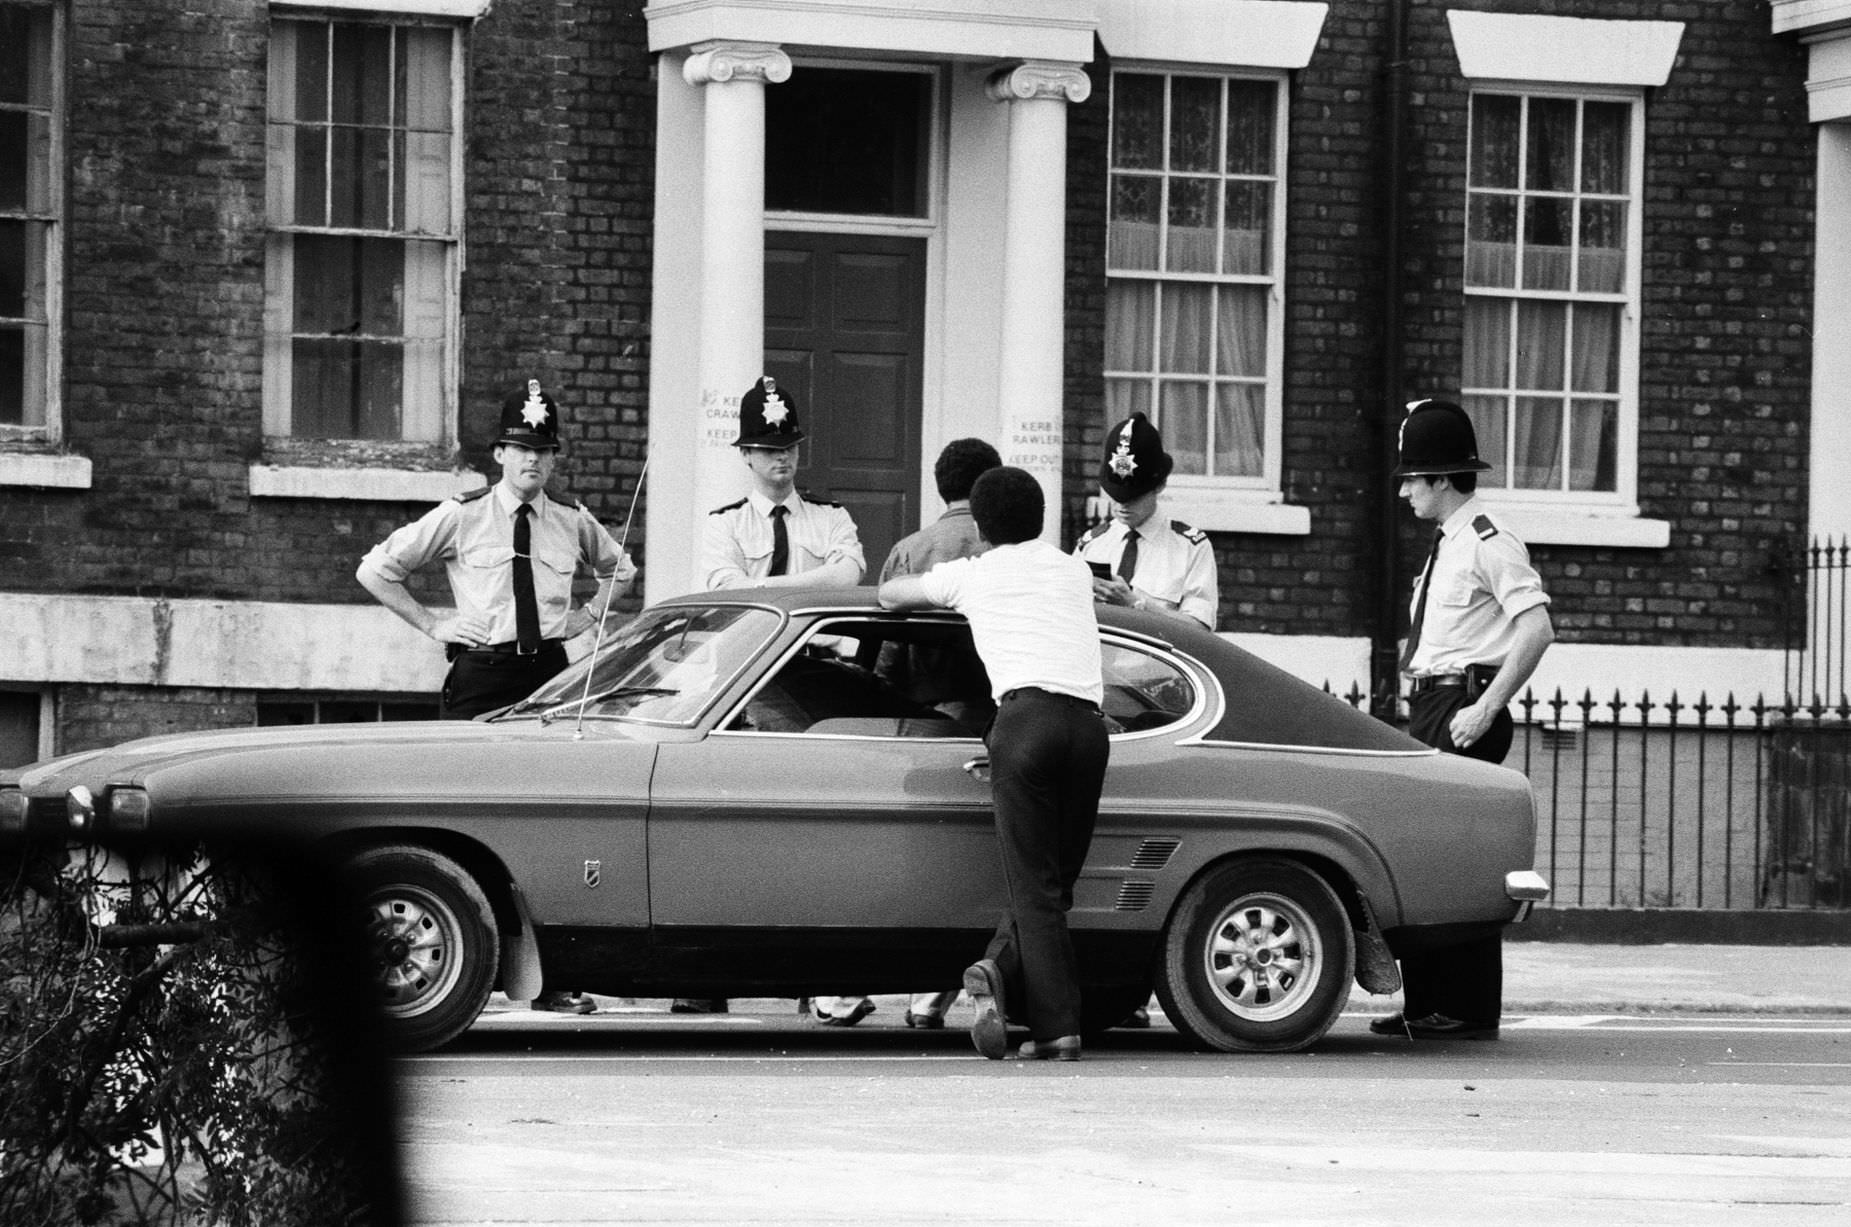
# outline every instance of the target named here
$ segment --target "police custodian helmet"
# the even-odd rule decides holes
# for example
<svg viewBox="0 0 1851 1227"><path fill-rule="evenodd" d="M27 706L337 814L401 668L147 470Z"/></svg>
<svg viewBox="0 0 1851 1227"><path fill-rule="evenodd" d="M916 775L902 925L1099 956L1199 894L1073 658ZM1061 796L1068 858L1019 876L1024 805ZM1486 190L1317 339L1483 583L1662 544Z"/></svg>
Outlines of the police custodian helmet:
<svg viewBox="0 0 1851 1227"><path fill-rule="evenodd" d="M1470 418L1462 407L1453 402L1435 399L1424 399L1408 403L1408 413L1400 428L1399 439L1400 463L1393 473L1393 477L1431 476L1488 471L1493 467L1479 459L1474 429Z"/></svg>
<svg viewBox="0 0 1851 1227"><path fill-rule="evenodd" d="M557 403L544 393L538 380L529 379L523 388L502 401L499 432L495 445L516 444L536 450L557 449L560 445Z"/></svg>
<svg viewBox="0 0 1851 1227"><path fill-rule="evenodd" d="M739 434L734 446L777 449L781 450L796 444L805 437L798 424L795 402L788 391L780 389L774 376L764 375L741 398L739 416Z"/></svg>
<svg viewBox="0 0 1851 1227"><path fill-rule="evenodd" d="M1099 475L1101 487L1114 501L1122 504L1133 501L1166 482L1173 468L1173 457L1164 451L1159 433L1142 412L1137 412L1108 432Z"/></svg>

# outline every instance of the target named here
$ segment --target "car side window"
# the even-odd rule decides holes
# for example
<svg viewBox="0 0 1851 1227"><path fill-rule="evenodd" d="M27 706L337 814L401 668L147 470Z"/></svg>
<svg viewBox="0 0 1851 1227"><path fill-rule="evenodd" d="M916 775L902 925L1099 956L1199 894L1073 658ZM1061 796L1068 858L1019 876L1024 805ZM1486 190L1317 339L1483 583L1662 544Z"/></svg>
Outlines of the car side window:
<svg viewBox="0 0 1851 1227"><path fill-rule="evenodd" d="M1165 727L1184 719L1196 704L1196 686L1178 665L1151 652L1132 646L1109 641L1102 643L1102 670L1104 685L1104 713L1116 732L1137 732Z"/></svg>

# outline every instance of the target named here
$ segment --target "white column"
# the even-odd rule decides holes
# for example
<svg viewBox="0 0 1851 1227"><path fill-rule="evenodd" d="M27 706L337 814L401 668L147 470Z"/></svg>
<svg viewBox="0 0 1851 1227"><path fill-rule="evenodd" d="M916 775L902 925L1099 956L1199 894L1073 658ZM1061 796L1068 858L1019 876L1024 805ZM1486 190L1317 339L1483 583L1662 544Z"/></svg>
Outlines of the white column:
<svg viewBox="0 0 1851 1227"><path fill-rule="evenodd" d="M1851 485L1842 478L1851 462L1851 121L1817 124L1816 216L1811 396L1810 501L1810 531L1813 536L1851 537Z"/></svg>
<svg viewBox="0 0 1851 1227"><path fill-rule="evenodd" d="M764 279L765 85L789 79L791 59L774 44L715 42L696 45L682 70L688 84L703 88L700 307L698 362L698 432L691 475L697 515L738 496L744 485L743 470L734 452L740 395L763 373ZM677 480L673 474L654 474L655 482Z"/></svg>
<svg viewBox="0 0 1851 1227"><path fill-rule="evenodd" d="M1028 470L1040 480L1048 506L1042 537L1058 544L1062 509L1066 137L1068 104L1082 102L1090 95L1091 81L1077 64L1028 62L999 70L989 81L989 96L1010 106L1002 275L1003 299L999 389L999 450L1005 463Z"/></svg>

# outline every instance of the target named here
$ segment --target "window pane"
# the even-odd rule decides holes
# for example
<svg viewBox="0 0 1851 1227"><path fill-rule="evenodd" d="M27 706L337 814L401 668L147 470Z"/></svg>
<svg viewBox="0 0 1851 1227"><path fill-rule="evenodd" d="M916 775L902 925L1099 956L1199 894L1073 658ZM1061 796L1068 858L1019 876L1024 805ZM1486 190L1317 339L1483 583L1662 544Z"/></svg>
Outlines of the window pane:
<svg viewBox="0 0 1851 1227"><path fill-rule="evenodd" d="M1228 106L1227 174L1269 175L1273 173L1275 88L1270 82L1228 80Z"/></svg>
<svg viewBox="0 0 1851 1227"><path fill-rule="evenodd" d="M1216 192L1213 180L1173 178L1170 182L1165 268L1170 271L1214 272L1216 260Z"/></svg>
<svg viewBox="0 0 1851 1227"><path fill-rule="evenodd" d="M1113 150L1113 168L1140 169L1157 169L1161 167L1163 101L1163 78L1155 76L1123 73L1114 75L1112 104Z"/></svg>
<svg viewBox="0 0 1851 1227"><path fill-rule="evenodd" d="M1580 211L1580 247L1577 266L1577 290L1592 293L1618 293L1625 289L1625 255L1627 206L1621 202L1583 201Z"/></svg>
<svg viewBox="0 0 1851 1227"><path fill-rule="evenodd" d="M1219 79L1177 77L1172 80L1169 154L1169 169L1174 172L1214 172L1219 170L1217 155L1221 131L1220 114L1222 84Z"/></svg>
<svg viewBox="0 0 1851 1227"><path fill-rule="evenodd" d="M1251 384L1221 384L1217 389L1214 474L1218 476L1259 476L1263 473L1264 415L1263 386Z"/></svg>
<svg viewBox="0 0 1851 1227"><path fill-rule="evenodd" d="M1471 119L1472 126L1470 180L1472 187L1518 188L1517 161L1519 145L1519 120L1521 100L1516 97L1482 95L1473 97Z"/></svg>
<svg viewBox="0 0 1851 1227"><path fill-rule="evenodd" d="M333 29L333 62L331 117L334 122L344 124L385 125L392 122L391 26L336 24Z"/></svg>
<svg viewBox="0 0 1851 1227"><path fill-rule="evenodd" d="M18 220L0 219L0 317L22 318L27 315L26 302L29 249L27 232L29 223Z"/></svg>
<svg viewBox="0 0 1851 1227"><path fill-rule="evenodd" d="M1572 192L1576 186L1574 176L1576 103L1573 99L1531 98L1529 105L1528 144L1525 189L1532 191Z"/></svg>
<svg viewBox="0 0 1851 1227"><path fill-rule="evenodd" d="M1570 200L1555 198L1528 198L1525 204L1525 224L1523 266L1523 284L1525 288L1569 290L1573 204Z"/></svg>
<svg viewBox="0 0 1851 1227"><path fill-rule="evenodd" d="M397 112L399 122L412 131L442 133L451 132L451 111L450 52L452 37L448 29L408 28L400 31Z"/></svg>
<svg viewBox="0 0 1851 1227"><path fill-rule="evenodd" d="M1467 285L1490 288L1510 288L1516 285L1517 200L1513 197L1475 194L1469 200L1467 267Z"/></svg>
<svg viewBox="0 0 1851 1227"><path fill-rule="evenodd" d="M379 439L399 438L398 410L401 399L402 346L393 342L298 339L294 342L293 433L299 437Z"/></svg>
<svg viewBox="0 0 1851 1227"><path fill-rule="evenodd" d="M1258 286L1223 286L1218 290L1217 355L1216 373L1223 376L1263 377L1266 372L1267 290Z"/></svg>
<svg viewBox="0 0 1851 1227"><path fill-rule="evenodd" d="M295 333L302 334L397 336L403 333L401 294L402 244L391 240L306 235L297 237L295 264Z"/></svg>
<svg viewBox="0 0 1851 1227"><path fill-rule="evenodd" d="M44 11L34 11L5 5L0 10L0 104L44 104L45 92L34 87L41 76L43 51L37 40L40 25L48 24L49 14Z"/></svg>
<svg viewBox="0 0 1851 1227"><path fill-rule="evenodd" d="M1162 298L1160 369L1166 373L1209 373L1212 339L1212 286L1184 284L1165 286Z"/></svg>
<svg viewBox="0 0 1851 1227"><path fill-rule="evenodd" d="M1481 485L1503 487L1509 485L1506 466L1507 436L1504 397L1483 395L1468 395L1463 398L1462 405L1473 423L1481 460L1491 465L1491 469L1480 476Z"/></svg>
<svg viewBox="0 0 1851 1227"><path fill-rule="evenodd" d="M13 425L30 425L38 423L27 420L25 412L25 327L18 324L0 324L0 424Z"/></svg>
<svg viewBox="0 0 1851 1227"><path fill-rule="evenodd" d="M1588 392L1619 393L1621 308L1616 305L1581 305L1573 308L1573 390Z"/></svg>
<svg viewBox="0 0 1851 1227"><path fill-rule="evenodd" d="M1153 371L1154 325L1156 305L1156 287L1154 283L1115 279L1108 283L1108 303L1105 365L1108 370L1146 372Z"/></svg>
<svg viewBox="0 0 1851 1227"><path fill-rule="evenodd" d="M1509 361L1511 301L1500 298L1467 297L1463 342L1463 382L1468 388L1509 388Z"/></svg>
<svg viewBox="0 0 1851 1227"><path fill-rule="evenodd" d="M329 224L338 227L389 229L392 223L390 206L393 181L389 131L337 127L332 132L330 211Z"/></svg>
<svg viewBox="0 0 1851 1227"><path fill-rule="evenodd" d="M0 111L0 209L22 211L26 208L26 194L28 155L28 114L20 111Z"/></svg>
<svg viewBox="0 0 1851 1227"><path fill-rule="evenodd" d="M1226 187L1226 202L1223 238L1224 262L1222 272L1234 275L1264 275L1270 271L1270 232L1272 184L1247 181L1229 181Z"/></svg>
<svg viewBox="0 0 1851 1227"><path fill-rule="evenodd" d="M328 80L329 69L328 50L330 28L324 24L292 23L297 31L296 48L296 117L298 121L308 123L326 123L329 117Z"/></svg>
<svg viewBox="0 0 1851 1227"><path fill-rule="evenodd" d="M1572 430L1570 444L1569 489L1579 491L1611 492L1616 491L1618 406L1610 401L1578 401L1572 404Z"/></svg>
<svg viewBox="0 0 1851 1227"><path fill-rule="evenodd" d="M1111 268L1133 270L1155 270L1158 266L1158 251L1161 217L1161 179L1149 176L1113 175L1112 213L1108 241L1108 262Z"/></svg>
<svg viewBox="0 0 1851 1227"><path fill-rule="evenodd" d="M1591 193L1624 194L1628 192L1628 159L1631 107L1622 103L1588 102L1583 109L1583 140L1582 191Z"/></svg>
<svg viewBox="0 0 1851 1227"><path fill-rule="evenodd" d="M1174 471L1179 474L1202 475L1207 474L1207 388L1205 384L1164 381L1161 385L1161 405L1156 419L1166 447L1175 460Z"/></svg>
<svg viewBox="0 0 1851 1227"><path fill-rule="evenodd" d="M1516 400L1513 426L1515 477L1513 486L1524 489L1559 489L1562 484L1562 402L1557 398L1520 397Z"/></svg>
<svg viewBox="0 0 1851 1227"><path fill-rule="evenodd" d="M294 223L302 225L327 225L329 213L327 199L327 129L304 127L296 131L294 168L295 174L295 202Z"/></svg>
<svg viewBox="0 0 1851 1227"><path fill-rule="evenodd" d="M931 84L925 74L807 67L796 69L790 80L766 91L766 208L780 210L878 216L923 216L926 210L924 167Z"/></svg>
<svg viewBox="0 0 1851 1227"><path fill-rule="evenodd" d="M1144 413L1148 418L1151 414L1149 381L1144 380L1108 379L1106 386L1108 417L1114 423L1122 421L1134 413Z"/></svg>
<svg viewBox="0 0 1851 1227"><path fill-rule="evenodd" d="M1527 390L1562 390L1565 386L1564 355L1566 346L1567 308L1562 302L1521 301L1517 302L1517 366L1515 387Z"/></svg>

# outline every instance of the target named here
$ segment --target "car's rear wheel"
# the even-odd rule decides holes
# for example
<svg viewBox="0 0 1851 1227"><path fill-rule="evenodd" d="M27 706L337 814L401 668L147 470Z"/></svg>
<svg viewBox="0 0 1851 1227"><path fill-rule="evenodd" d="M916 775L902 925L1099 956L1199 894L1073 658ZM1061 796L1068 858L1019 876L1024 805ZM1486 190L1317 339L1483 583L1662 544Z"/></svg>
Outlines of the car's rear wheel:
<svg viewBox="0 0 1851 1227"><path fill-rule="evenodd" d="M422 1051L439 1046L464 1031L480 1013L496 980L499 954L498 932L490 904L472 876L452 859L431 850L408 845L388 845L361 851L349 861L350 883L362 908L367 958L389 1042L402 1051Z"/></svg>
<svg viewBox="0 0 1851 1227"><path fill-rule="evenodd" d="M1325 879L1303 866L1287 860L1259 859L1231 862L1208 873L1189 888L1166 927L1158 996L1171 1023L1200 1047L1218 1051L1289 1052L1308 1047L1327 1032L1346 1003L1354 965L1354 938L1343 906Z"/></svg>

